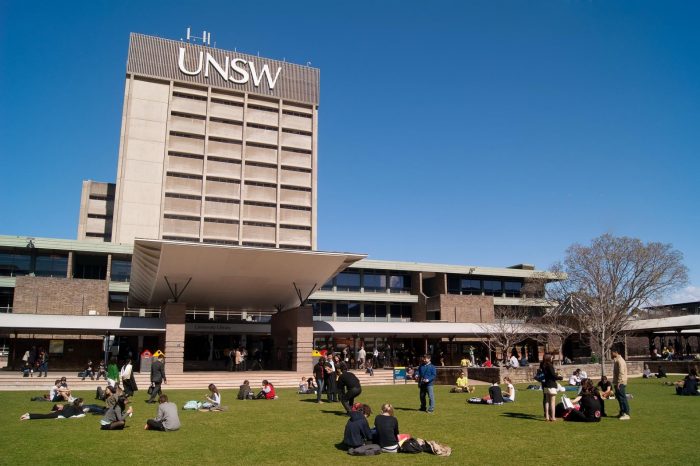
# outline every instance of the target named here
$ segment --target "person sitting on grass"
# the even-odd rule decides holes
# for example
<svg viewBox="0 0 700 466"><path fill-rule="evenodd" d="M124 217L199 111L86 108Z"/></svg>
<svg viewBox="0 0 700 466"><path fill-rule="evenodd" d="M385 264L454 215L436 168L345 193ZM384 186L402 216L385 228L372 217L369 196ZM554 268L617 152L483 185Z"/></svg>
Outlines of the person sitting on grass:
<svg viewBox="0 0 700 466"><path fill-rule="evenodd" d="M651 377L652 376L651 371L647 363L644 363L643 371L642 373L642 377L646 379Z"/></svg>
<svg viewBox="0 0 700 466"><path fill-rule="evenodd" d="M66 387L62 383L61 379L56 379L54 386L51 387L49 394L49 398L51 402L71 401L71 391Z"/></svg>
<svg viewBox="0 0 700 466"><path fill-rule="evenodd" d="M316 394L318 387L313 376L312 376L307 379L308 388L307 390L307 394Z"/></svg>
<svg viewBox="0 0 700 466"><path fill-rule="evenodd" d="M168 401L167 395L161 394L158 399L159 403L156 417L153 419L148 419L144 426L144 430L173 431L180 429L181 425L176 404Z"/></svg>
<svg viewBox="0 0 700 466"><path fill-rule="evenodd" d="M516 394L515 392L515 388L510 377L506 376L505 378L504 376L504 383L506 384L507 390L507 394L503 395L503 398L502 396L504 402L515 402L515 398Z"/></svg>
<svg viewBox="0 0 700 466"><path fill-rule="evenodd" d="M127 410L125 405L130 401L124 396L119 396L116 404L108 409L104 417L100 420L101 430L123 430L125 426L125 421L127 416L131 417L133 413L133 409L130 405Z"/></svg>
<svg viewBox="0 0 700 466"><path fill-rule="evenodd" d="M473 387L469 387L467 375L462 371L459 376L456 380L455 385L450 391L452 393L469 393L474 391Z"/></svg>
<svg viewBox="0 0 700 466"><path fill-rule="evenodd" d="M208 411L219 410L221 406L221 395L217 387L213 383L208 385L209 394L205 396L206 401L202 405L201 411Z"/></svg>
<svg viewBox="0 0 700 466"><path fill-rule="evenodd" d="M579 409L571 408L564 413L563 417L566 421L577 422L599 422L601 417L601 401L597 396L595 388L590 380L586 379L583 384L580 395L572 400L573 405L578 404Z"/></svg>
<svg viewBox="0 0 700 466"><path fill-rule="evenodd" d="M366 443L371 442L372 436L367 419L372 413L370 406L363 404L359 409L351 411L349 414L349 418L345 426L343 444L349 448L358 448Z"/></svg>
<svg viewBox="0 0 700 466"><path fill-rule="evenodd" d="M262 380L262 389L255 398L258 399L276 399L276 397L274 385L267 380Z"/></svg>
<svg viewBox="0 0 700 466"><path fill-rule="evenodd" d="M253 398L254 396L248 380L244 380L243 384L239 386L239 391L237 395L237 399L242 400L254 399Z"/></svg>
<svg viewBox="0 0 700 466"><path fill-rule="evenodd" d="M385 453L397 453L399 448L398 440L399 430L398 420L394 415L393 405L386 403L381 408L381 414L375 417L375 426L377 442L381 448L381 451Z"/></svg>
<svg viewBox="0 0 700 466"><path fill-rule="evenodd" d="M302 377L300 383L299 382L298 394L307 394L309 388L308 384L307 379L306 377Z"/></svg>
<svg viewBox="0 0 700 466"><path fill-rule="evenodd" d="M19 420L53 419L62 418L67 418L84 417L85 415L83 409L83 398L77 398L72 403L62 407L58 406L54 406L52 412L46 414L26 413L21 416Z"/></svg>
<svg viewBox="0 0 700 466"><path fill-rule="evenodd" d="M580 386L581 384L580 370L576 369L572 374L569 379L569 385L572 386Z"/></svg>
<svg viewBox="0 0 700 466"><path fill-rule="evenodd" d="M697 370L696 368L692 368L687 375L684 380L676 383L676 394L684 396L696 396L700 395L698 391L698 383Z"/></svg>
<svg viewBox="0 0 700 466"><path fill-rule="evenodd" d="M656 378L667 378L667 374L663 367L659 365L658 370L656 374Z"/></svg>

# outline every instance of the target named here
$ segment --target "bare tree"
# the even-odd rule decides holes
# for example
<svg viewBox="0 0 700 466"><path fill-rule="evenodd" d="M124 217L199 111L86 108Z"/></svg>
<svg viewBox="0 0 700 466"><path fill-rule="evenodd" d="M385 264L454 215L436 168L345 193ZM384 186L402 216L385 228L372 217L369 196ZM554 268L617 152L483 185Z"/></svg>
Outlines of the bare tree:
<svg viewBox="0 0 700 466"><path fill-rule="evenodd" d="M536 330L529 322L530 315L527 308L520 306L504 306L495 309L495 317L494 322L481 324L480 326L483 332L488 338L488 343L489 349L492 344L495 348L500 349L504 356L508 354L508 350L518 344L531 337Z"/></svg>
<svg viewBox="0 0 700 466"><path fill-rule="evenodd" d="M671 245L655 242L644 243L637 238L619 237L605 234L592 240L590 245L574 244L567 249L564 263L554 265L554 271L568 275L567 280L553 284L555 293L561 300L571 297L581 304L576 317L581 329L600 347L602 369L605 374L605 363L608 349L620 340L633 310L642 306L687 283L687 269L682 263L682 253L673 249Z"/></svg>

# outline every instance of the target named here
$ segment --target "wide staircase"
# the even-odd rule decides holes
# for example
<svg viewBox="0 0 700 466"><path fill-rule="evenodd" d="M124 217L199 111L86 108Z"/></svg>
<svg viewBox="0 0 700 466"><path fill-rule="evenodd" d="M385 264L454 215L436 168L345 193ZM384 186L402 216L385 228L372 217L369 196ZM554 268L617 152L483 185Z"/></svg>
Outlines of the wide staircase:
<svg viewBox="0 0 700 466"><path fill-rule="evenodd" d="M284 371L246 371L242 372L210 371L185 372L178 374L168 374L166 365L167 385L163 385L164 389L205 389L212 382L220 389L237 389L246 379L255 390L264 378L279 388L290 387L298 387L301 377L307 377L312 374ZM65 376L70 388L77 391L86 390L95 390L96 386L106 384L102 378L99 382L88 379L82 381L77 372L49 372L48 377L23 377L19 371L0 371L0 391L24 390L29 391L48 392L54 381ZM393 371L386 369L374 370L374 377L362 371L352 371L360 379L362 386L393 384ZM140 390L146 390L151 381L148 373L136 373L136 383ZM396 381L403 385L404 381Z"/></svg>

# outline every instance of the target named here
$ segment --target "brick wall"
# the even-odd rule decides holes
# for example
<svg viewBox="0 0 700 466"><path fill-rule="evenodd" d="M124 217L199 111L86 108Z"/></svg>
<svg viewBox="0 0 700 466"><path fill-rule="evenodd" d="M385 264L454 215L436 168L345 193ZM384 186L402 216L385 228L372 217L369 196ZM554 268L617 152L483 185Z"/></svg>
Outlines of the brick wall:
<svg viewBox="0 0 700 466"><path fill-rule="evenodd" d="M102 280L74 279L63 278L22 276L17 278L14 294L13 313L59 314L74 315L88 315L90 310L94 310L100 315L108 315L108 300L109 282Z"/></svg>
<svg viewBox="0 0 700 466"><path fill-rule="evenodd" d="M504 377L509 376L514 383L529 383L538 384L533 378L539 366L535 364L529 366L514 369L508 368L468 368L468 378L492 383L495 382L502 383ZM556 368L561 371L563 378L560 385L568 385L568 379L575 369L580 369L586 372L589 377L598 380L601 375L601 368L600 364L588 364L584 365L557 365ZM633 362L627 361L628 376L640 376L643 369L643 362ZM612 361L606 361L606 375L612 377Z"/></svg>
<svg viewBox="0 0 700 466"><path fill-rule="evenodd" d="M489 296L459 295L452 295L444 294L432 299L439 299L439 303L441 320L452 322L470 323L489 322L494 322L494 304L493 297Z"/></svg>

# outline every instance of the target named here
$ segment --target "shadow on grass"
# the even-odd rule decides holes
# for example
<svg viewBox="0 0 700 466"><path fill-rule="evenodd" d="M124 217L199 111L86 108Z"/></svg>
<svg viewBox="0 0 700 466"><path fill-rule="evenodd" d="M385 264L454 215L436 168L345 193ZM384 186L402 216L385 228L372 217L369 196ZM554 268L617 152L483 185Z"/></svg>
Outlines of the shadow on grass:
<svg viewBox="0 0 700 466"><path fill-rule="evenodd" d="M347 413L345 411L325 410L323 410L319 411L325 414L334 414L337 416L347 417Z"/></svg>
<svg viewBox="0 0 700 466"><path fill-rule="evenodd" d="M335 444L335 448L338 450L346 452L348 451L348 447L342 442L340 442Z"/></svg>
<svg viewBox="0 0 700 466"><path fill-rule="evenodd" d="M397 407L394 407L394 410L401 411L415 411L419 412L422 411L426 411L416 408Z"/></svg>
<svg viewBox="0 0 700 466"><path fill-rule="evenodd" d="M540 421L543 419L538 416L531 414L527 413L507 412L506 412L501 414L501 416L509 417L512 418L528 420Z"/></svg>

